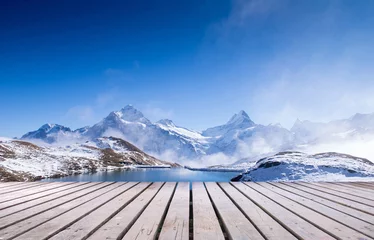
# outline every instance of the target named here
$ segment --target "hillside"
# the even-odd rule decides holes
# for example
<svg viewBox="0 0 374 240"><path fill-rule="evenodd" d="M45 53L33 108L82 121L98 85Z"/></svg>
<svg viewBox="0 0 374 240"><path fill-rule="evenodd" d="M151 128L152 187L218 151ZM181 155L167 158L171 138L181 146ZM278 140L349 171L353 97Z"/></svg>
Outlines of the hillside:
<svg viewBox="0 0 374 240"><path fill-rule="evenodd" d="M8 139L0 139L0 181L30 181L43 178L52 177L56 177L88 172L103 171L121 168L127 168L133 165L164 165L179 166L176 164L162 161L151 156L145 153L130 143L119 138L109 137L98 138L93 141L87 141L81 144L75 144L63 146L39 146L31 142Z"/></svg>

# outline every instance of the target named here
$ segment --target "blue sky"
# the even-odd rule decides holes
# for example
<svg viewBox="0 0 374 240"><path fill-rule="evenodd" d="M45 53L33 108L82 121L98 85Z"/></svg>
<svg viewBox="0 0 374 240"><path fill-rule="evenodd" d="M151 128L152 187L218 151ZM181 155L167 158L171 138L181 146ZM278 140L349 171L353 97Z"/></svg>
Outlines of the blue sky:
<svg viewBox="0 0 374 240"><path fill-rule="evenodd" d="M109 113L131 103L153 121L169 117L178 125L199 130L226 122L234 113L244 109L255 122L265 124L280 122L284 127L290 127L297 118L318 121L326 121L350 116L357 112L366 113L374 112L374 81L373 77L374 49L374 1L365 0L357 1L238 0L140 1L89 1L83 0L49 1L3 0L0 4L0 136L19 136L48 122L61 124L74 128L96 123Z"/></svg>

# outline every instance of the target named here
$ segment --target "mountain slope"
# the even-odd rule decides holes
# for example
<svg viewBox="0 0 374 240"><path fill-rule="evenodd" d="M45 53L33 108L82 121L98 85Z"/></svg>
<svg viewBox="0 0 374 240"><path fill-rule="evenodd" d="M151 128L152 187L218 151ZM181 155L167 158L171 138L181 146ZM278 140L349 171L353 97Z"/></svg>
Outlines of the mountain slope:
<svg viewBox="0 0 374 240"><path fill-rule="evenodd" d="M299 152L281 152L272 156L263 158L257 161L255 165L249 168L247 172L235 178L236 181L355 181L362 180L367 181L371 180L374 181L374 163L366 159L356 157L349 155L332 152L310 155Z"/></svg>
<svg viewBox="0 0 374 240"><path fill-rule="evenodd" d="M115 168L120 168L133 165L165 165L178 166L175 164L159 160L145 153L133 145L121 139L112 137L97 138L92 141L87 141L82 144L75 144L64 146L57 146L41 147L29 142L8 139L0 141L0 176L0 181L16 181L33 180L48 177L53 177L62 176L85 172L92 172L100 170L109 170Z"/></svg>

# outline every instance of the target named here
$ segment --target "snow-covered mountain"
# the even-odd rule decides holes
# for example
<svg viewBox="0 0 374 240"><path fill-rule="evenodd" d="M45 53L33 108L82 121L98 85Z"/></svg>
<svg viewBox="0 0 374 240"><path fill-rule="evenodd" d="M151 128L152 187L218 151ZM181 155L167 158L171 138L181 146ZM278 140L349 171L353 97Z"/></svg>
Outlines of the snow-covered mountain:
<svg viewBox="0 0 374 240"><path fill-rule="evenodd" d="M241 111L230 118L228 122L222 125L210 128L200 132L177 126L172 120L166 119L153 123L141 112L129 104L118 111L114 111L98 123L90 127L85 127L75 130L56 124L47 124L35 131L25 134L21 139L32 141L39 140L49 143L63 145L71 142L78 143L104 137L112 136L121 138L134 144L147 153L158 156L170 161L189 162L199 160L203 165L206 158L223 158L232 162L239 159L246 158L257 159L262 156L289 150L299 150L306 151L304 147L329 142L335 142L374 139L374 114L357 114L348 119L334 121L327 123L318 123L297 120L292 128L288 130L279 124L261 125L252 121L246 112Z"/></svg>
<svg viewBox="0 0 374 240"><path fill-rule="evenodd" d="M374 163L364 158L360 158L349 155L332 152L310 155L300 152L281 152L272 156L266 157L259 160L253 166L253 162L248 162L248 165L252 165L247 172L236 177L232 180L241 181L360 181L374 181Z"/></svg>
<svg viewBox="0 0 374 240"><path fill-rule="evenodd" d="M22 136L21 139L36 139L41 140L47 143L52 143L69 139L77 139L81 138L81 134L84 133L86 128L81 128L74 131L73 132L70 128L57 124L45 124L42 126L37 130L29 132Z"/></svg>
<svg viewBox="0 0 374 240"><path fill-rule="evenodd" d="M196 158L204 154L207 147L207 138L203 137L200 133L176 126L171 120L162 120L156 123L153 123L149 120L139 111L132 106L128 105L120 110L112 112L100 122L89 128L83 136L89 139L106 136L118 136L138 146L143 150L149 153L160 155L171 150L177 157Z"/></svg>
<svg viewBox="0 0 374 240"><path fill-rule="evenodd" d="M39 146L30 142L8 139L0 139L0 181L22 181L39 179L45 177L53 177L69 175L74 173L89 172L127 167L134 165L163 165L178 166L175 164L159 160L145 153L130 143L121 139L112 137L103 137L89 141L63 146Z"/></svg>

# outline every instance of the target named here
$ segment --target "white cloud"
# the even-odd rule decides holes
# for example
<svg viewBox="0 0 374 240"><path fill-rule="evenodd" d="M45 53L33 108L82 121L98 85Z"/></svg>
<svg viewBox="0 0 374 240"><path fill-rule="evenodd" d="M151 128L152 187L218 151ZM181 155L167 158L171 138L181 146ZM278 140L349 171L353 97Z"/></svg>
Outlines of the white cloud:
<svg viewBox="0 0 374 240"><path fill-rule="evenodd" d="M93 119L94 112L91 106L74 106L68 110L65 116L66 118L75 119L76 119L82 122L87 122Z"/></svg>
<svg viewBox="0 0 374 240"><path fill-rule="evenodd" d="M111 90L104 92L98 94L96 98L96 103L97 107L104 107L113 102L117 98L118 94L118 93L117 89L111 89Z"/></svg>
<svg viewBox="0 0 374 240"><path fill-rule="evenodd" d="M161 107L154 106L156 105L152 103L145 105L142 109L142 111L145 116L153 121L157 121L163 119L169 119L173 118L174 115L173 110L160 108Z"/></svg>

